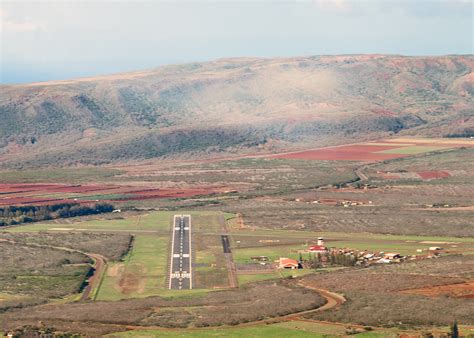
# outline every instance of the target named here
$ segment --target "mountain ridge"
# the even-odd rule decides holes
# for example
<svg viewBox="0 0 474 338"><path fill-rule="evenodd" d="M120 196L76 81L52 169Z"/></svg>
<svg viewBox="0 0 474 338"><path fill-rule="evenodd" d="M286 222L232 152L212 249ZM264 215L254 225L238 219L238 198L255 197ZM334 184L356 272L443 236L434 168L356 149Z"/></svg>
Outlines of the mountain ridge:
<svg viewBox="0 0 474 338"><path fill-rule="evenodd" d="M316 56L287 58L229 58L206 62L166 66L133 72L86 78L19 85L1 85L0 99L0 167L15 167L45 165L99 164L122 161L188 154L206 154L220 152L243 152L262 147L268 151L307 145L323 145L400 133L441 137L450 134L461 134L473 130L474 60L473 55L414 57L375 54L369 55Z"/></svg>

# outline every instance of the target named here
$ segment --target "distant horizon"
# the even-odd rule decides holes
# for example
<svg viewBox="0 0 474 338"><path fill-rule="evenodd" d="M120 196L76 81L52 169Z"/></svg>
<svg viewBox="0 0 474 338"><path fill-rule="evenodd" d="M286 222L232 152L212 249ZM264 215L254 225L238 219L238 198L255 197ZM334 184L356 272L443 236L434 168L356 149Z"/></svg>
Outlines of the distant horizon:
<svg viewBox="0 0 474 338"><path fill-rule="evenodd" d="M1 53L0 58L0 83L9 84L39 82L103 75L175 64L212 61L217 59L247 56L269 58L303 55L346 55L373 54L419 56L473 55L473 3L468 0L427 0L411 1L365 0L324 0L275 2L270 0L244 1L177 0L173 3L158 1L149 2L137 1L48 1L3 0L0 6Z"/></svg>
<svg viewBox="0 0 474 338"><path fill-rule="evenodd" d="M79 80L83 79L104 77L122 74L146 71L171 66L177 66L196 63L210 63L222 60L251 59L290 59L297 58L326 57L349 56L373 55L397 57L422 58L451 57L462 56L467 57L471 56L474 57L474 54L452 54L430 55L415 55L397 54L375 53L349 53L345 54L320 54L306 55L284 56L264 57L266 56L246 56L224 57L206 60L162 64L145 68L129 69L119 71L103 73L88 74L80 76L64 78L53 78L46 80L15 82L6 83L4 82L0 82L0 86L21 85L52 82L62 82Z"/></svg>

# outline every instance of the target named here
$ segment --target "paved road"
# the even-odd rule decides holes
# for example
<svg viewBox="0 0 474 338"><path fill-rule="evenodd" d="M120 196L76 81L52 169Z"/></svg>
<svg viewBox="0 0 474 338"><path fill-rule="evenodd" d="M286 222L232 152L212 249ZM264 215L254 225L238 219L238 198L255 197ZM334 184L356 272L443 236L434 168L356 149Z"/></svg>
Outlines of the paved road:
<svg viewBox="0 0 474 338"><path fill-rule="evenodd" d="M172 239L170 263L169 289L192 289L192 272L191 241L191 215L175 215L173 223Z"/></svg>

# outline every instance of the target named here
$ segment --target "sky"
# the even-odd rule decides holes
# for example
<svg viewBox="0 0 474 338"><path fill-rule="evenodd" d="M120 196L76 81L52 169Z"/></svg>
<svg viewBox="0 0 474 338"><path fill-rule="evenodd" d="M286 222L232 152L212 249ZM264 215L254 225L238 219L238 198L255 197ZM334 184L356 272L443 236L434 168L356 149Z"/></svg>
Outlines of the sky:
<svg viewBox="0 0 474 338"><path fill-rule="evenodd" d="M152 68L161 65L211 60L220 58L245 56L258 57L380 53L385 54L422 55L473 54L473 24L474 0L449 0L441 1L413 0L399 1L395 0L273 1L268 0L252 1L221 0L217 1L135 1L81 0L45 1L1 0L0 5L0 65L0 83L21 83L73 78Z"/></svg>

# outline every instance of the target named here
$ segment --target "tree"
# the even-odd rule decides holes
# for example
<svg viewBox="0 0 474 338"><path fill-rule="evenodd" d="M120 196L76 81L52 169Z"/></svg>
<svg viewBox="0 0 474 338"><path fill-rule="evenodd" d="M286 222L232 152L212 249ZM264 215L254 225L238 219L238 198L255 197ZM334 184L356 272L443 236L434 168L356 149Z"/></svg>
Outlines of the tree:
<svg viewBox="0 0 474 338"><path fill-rule="evenodd" d="M459 338L459 334L457 321L454 321L452 325L451 324L451 328L450 337L453 338Z"/></svg>

